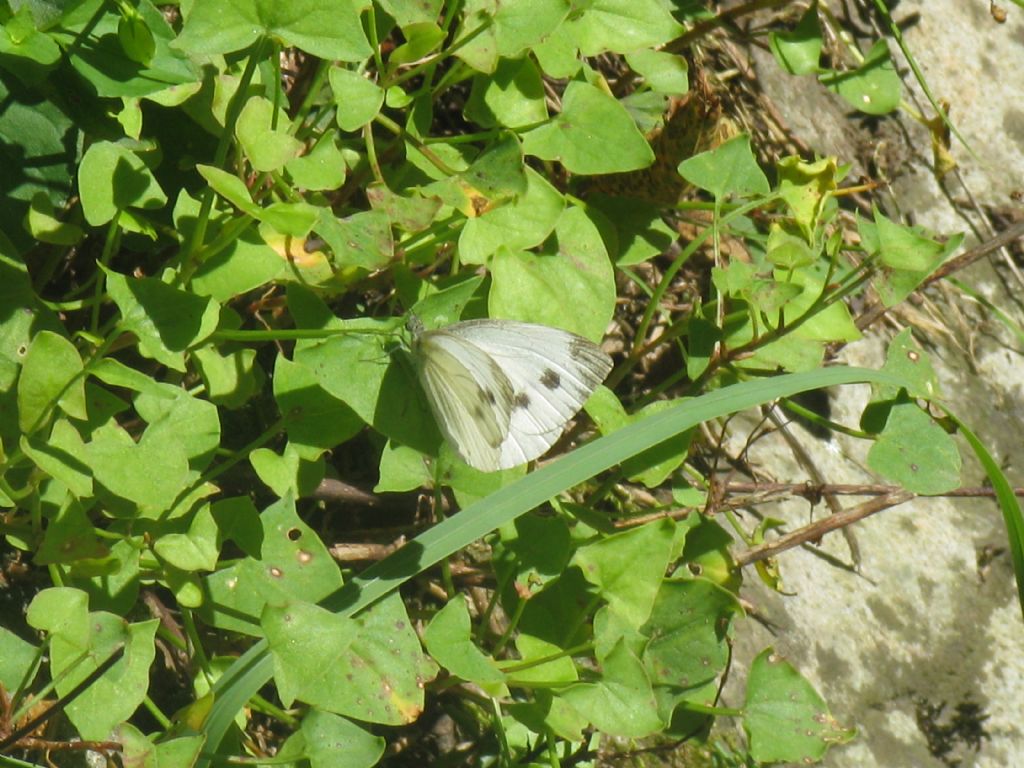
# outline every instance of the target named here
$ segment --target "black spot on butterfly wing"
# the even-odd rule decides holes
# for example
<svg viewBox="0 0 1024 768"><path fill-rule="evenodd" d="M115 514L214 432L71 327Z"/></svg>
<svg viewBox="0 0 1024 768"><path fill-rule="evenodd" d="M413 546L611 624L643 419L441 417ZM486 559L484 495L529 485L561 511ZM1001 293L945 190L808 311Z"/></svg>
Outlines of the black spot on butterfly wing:
<svg viewBox="0 0 1024 768"><path fill-rule="evenodd" d="M549 368L544 370L544 372L540 378L540 383L549 390L553 391L558 389L561 385L561 377L557 372Z"/></svg>
<svg viewBox="0 0 1024 768"><path fill-rule="evenodd" d="M521 391L515 393L512 403L513 405L513 409L527 409L531 403L529 396L525 391Z"/></svg>

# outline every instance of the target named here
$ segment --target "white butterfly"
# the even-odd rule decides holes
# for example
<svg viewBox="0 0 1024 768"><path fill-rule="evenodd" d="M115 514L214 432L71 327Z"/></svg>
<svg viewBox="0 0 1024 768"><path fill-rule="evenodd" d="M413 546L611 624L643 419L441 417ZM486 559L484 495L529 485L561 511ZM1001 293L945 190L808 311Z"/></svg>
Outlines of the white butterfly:
<svg viewBox="0 0 1024 768"><path fill-rule="evenodd" d="M531 461L546 452L612 368L611 359L597 345L575 334L548 326L507 320L482 319L460 322L438 330L425 331L415 316L408 323L413 336L411 347L418 375L440 429L461 458L471 466L483 471L506 469Z"/></svg>

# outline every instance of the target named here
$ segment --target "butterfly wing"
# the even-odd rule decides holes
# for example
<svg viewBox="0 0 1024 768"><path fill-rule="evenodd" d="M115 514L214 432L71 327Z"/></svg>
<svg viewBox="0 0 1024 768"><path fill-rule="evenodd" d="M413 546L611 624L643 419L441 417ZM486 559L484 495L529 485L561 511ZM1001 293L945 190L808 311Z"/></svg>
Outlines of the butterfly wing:
<svg viewBox="0 0 1024 768"><path fill-rule="evenodd" d="M507 437L512 409L513 387L503 370L488 354L459 336L440 330L419 333L413 339L413 355L418 375L438 425L449 443L467 464L483 471L492 471L500 468L501 446Z"/></svg>
<svg viewBox="0 0 1024 768"><path fill-rule="evenodd" d="M547 326L504 320L470 320L447 327L444 332L459 338L486 354L507 377L512 390L509 426L499 449L498 467L504 469L530 461L546 452L562 433L567 422L574 417L611 370L612 361L597 345L575 334Z"/></svg>

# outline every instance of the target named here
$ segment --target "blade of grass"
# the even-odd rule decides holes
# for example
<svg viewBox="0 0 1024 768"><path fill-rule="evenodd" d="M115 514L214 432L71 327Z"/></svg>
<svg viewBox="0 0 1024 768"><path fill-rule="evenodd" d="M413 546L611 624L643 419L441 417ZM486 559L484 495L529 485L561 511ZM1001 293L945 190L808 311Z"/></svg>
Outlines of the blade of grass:
<svg viewBox="0 0 1024 768"><path fill-rule="evenodd" d="M933 94L924 75L906 43L901 29L890 13L885 0L873 0L876 8L885 21L894 39L904 56L913 73L915 78L936 114L957 138L974 159L980 160L970 145L950 120Z"/></svg>
<svg viewBox="0 0 1024 768"><path fill-rule="evenodd" d="M588 444L509 485L429 529L390 556L372 566L323 602L324 606L347 618L424 570L549 499L607 469L702 422L803 392L836 385L873 382L905 387L905 383L890 374L861 368L833 367L740 383L681 403ZM214 686L215 699L205 726L208 749L196 764L200 768L209 768L215 750L247 700L272 678L273 663L265 641L258 642L226 671Z"/></svg>
<svg viewBox="0 0 1024 768"><path fill-rule="evenodd" d="M1017 497L998 464L975 434L951 412L941 404L937 404L958 427L977 457L993 487L1007 530L1008 544L1014 569L1018 592L1018 597L1024 616L1024 519Z"/></svg>

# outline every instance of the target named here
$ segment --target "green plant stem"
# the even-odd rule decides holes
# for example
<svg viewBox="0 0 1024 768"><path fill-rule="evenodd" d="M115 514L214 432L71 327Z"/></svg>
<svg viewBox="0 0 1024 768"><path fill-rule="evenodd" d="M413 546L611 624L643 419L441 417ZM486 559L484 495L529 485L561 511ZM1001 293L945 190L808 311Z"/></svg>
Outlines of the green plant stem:
<svg viewBox="0 0 1024 768"><path fill-rule="evenodd" d="M287 416L281 416L260 435L241 449L235 452L232 456L206 472L195 484L180 495L178 500L183 499L195 489L206 483L212 482L216 478L240 462L248 458L252 452L268 443L279 434L287 421Z"/></svg>
<svg viewBox="0 0 1024 768"><path fill-rule="evenodd" d="M319 329L286 329L264 330L219 330L210 335L210 341L269 342L295 340L318 340L338 336L357 334L363 334L387 336L395 336L397 331L393 330L366 328L323 328Z"/></svg>
<svg viewBox="0 0 1024 768"><path fill-rule="evenodd" d="M252 705L253 710L260 712L276 719L292 728L298 728L300 724L300 720L289 712L274 704L263 697L258 695L253 698Z"/></svg>
<svg viewBox="0 0 1024 768"><path fill-rule="evenodd" d="M143 698L143 705L147 711L160 725L165 731L172 726L172 722L157 706L148 695Z"/></svg>
<svg viewBox="0 0 1024 768"><path fill-rule="evenodd" d="M779 402L780 406L789 411L828 430L848 435L855 438L873 440L874 436L861 430L851 428L823 417L793 400L788 398L782 398Z"/></svg>
<svg viewBox="0 0 1024 768"><path fill-rule="evenodd" d="M487 16L485 20L478 26L447 48L420 62L406 70L389 78L385 87L398 85L423 74L425 80L429 81L428 70L436 69L439 64L452 57L455 53L489 28L493 23L493 17ZM450 82L442 78L442 82L446 87ZM459 69L457 66L451 69ZM442 87L439 82L438 87ZM378 71L386 71L382 69Z"/></svg>
<svg viewBox="0 0 1024 768"><path fill-rule="evenodd" d="M683 700L677 706L682 709L693 712L717 716L738 717L743 717L745 713L744 709L737 708L719 707L704 705L694 702Z"/></svg>
<svg viewBox="0 0 1024 768"><path fill-rule="evenodd" d="M496 643L494 649L494 655L496 656L504 652L506 646L510 642L515 631L518 626L527 605L527 600L517 600L514 612L505 630ZM495 598L499 597L496 593Z"/></svg>
<svg viewBox="0 0 1024 768"><path fill-rule="evenodd" d="M371 48L376 70L379 74L387 71L381 55L381 48L377 28L377 21L374 4L370 3L367 10L368 19L365 27Z"/></svg>
<svg viewBox="0 0 1024 768"><path fill-rule="evenodd" d="M891 34L904 56L913 73L915 78L933 109L950 131L961 143L976 160L981 161L966 140L951 121L934 96L926 79L905 41L902 31L891 15L885 0L873 0L875 6L885 20Z"/></svg>
<svg viewBox="0 0 1024 768"><path fill-rule="evenodd" d="M586 642L570 648L561 650L555 653L542 657L525 661L515 660L504 662L497 662L500 669L506 674L511 676L518 672L524 671L565 658L570 658L577 654L592 652L594 643Z"/></svg>
<svg viewBox="0 0 1024 768"><path fill-rule="evenodd" d="M261 37L254 45L246 63L244 71L226 112L225 123L214 157L213 165L218 168L223 168L229 149L233 145L234 127L244 105L248 99L249 87L261 58L267 41ZM174 281L176 285L187 285L199 265L198 254L204 241L216 193L211 187L207 187L204 192L194 230L180 257L180 269Z"/></svg>
<svg viewBox="0 0 1024 768"><path fill-rule="evenodd" d="M181 621L194 659L197 663L199 668L206 678L208 683L213 684L214 674L208 656L205 651L194 619L193 612L189 609L182 609L181 614Z"/></svg>
<svg viewBox="0 0 1024 768"><path fill-rule="evenodd" d="M498 701L492 697L490 700L491 704L490 716L491 714L492 733L496 735L499 743L499 749L505 765L512 765L512 754L507 739L505 728L502 723L502 715L500 705Z"/></svg>
<svg viewBox="0 0 1024 768"><path fill-rule="evenodd" d="M366 149L367 161L376 182L381 184L385 183L382 171L379 162L376 150L376 146L373 134L372 123L367 123L363 128L363 136Z"/></svg>
<svg viewBox="0 0 1024 768"><path fill-rule="evenodd" d="M289 130L290 134L301 139L305 136L304 126L314 103L320 96L325 83L329 77L331 63L325 60L320 61L314 74L310 80L304 97L296 112Z"/></svg>
<svg viewBox="0 0 1024 768"><path fill-rule="evenodd" d="M118 224L121 213L119 209L108 224L103 250L99 261L100 267L97 273L97 278L95 282L90 325L91 332L95 334L98 330L100 309L102 305L102 297L105 291L105 274L104 270L109 264L113 253L119 242L119 229Z"/></svg>
<svg viewBox="0 0 1024 768"><path fill-rule="evenodd" d="M407 132L403 127L383 114L378 114L373 120L398 137L409 142L433 165L446 175L451 176L457 175L457 171L446 164L438 155L428 148L423 141ZM370 162L377 162L375 154ZM378 179L383 181L382 173ZM370 131L368 125L365 131Z"/></svg>

